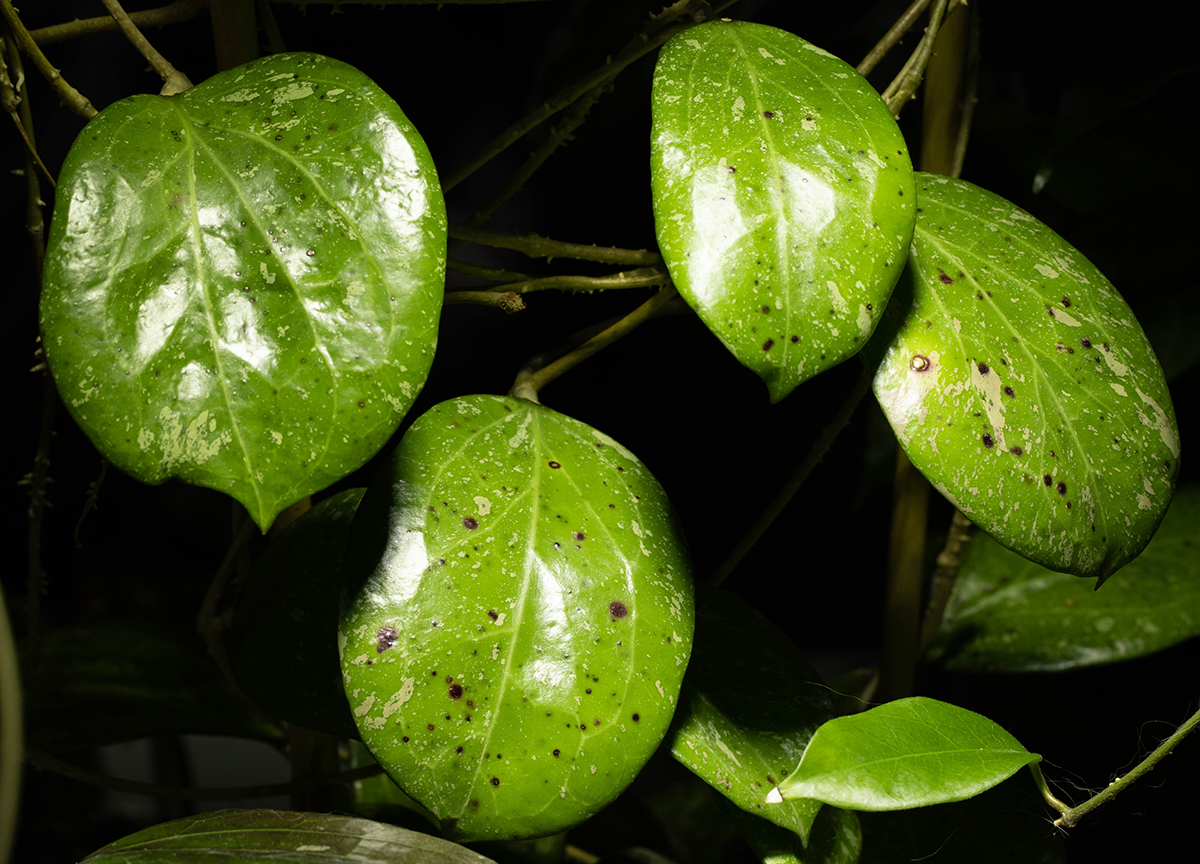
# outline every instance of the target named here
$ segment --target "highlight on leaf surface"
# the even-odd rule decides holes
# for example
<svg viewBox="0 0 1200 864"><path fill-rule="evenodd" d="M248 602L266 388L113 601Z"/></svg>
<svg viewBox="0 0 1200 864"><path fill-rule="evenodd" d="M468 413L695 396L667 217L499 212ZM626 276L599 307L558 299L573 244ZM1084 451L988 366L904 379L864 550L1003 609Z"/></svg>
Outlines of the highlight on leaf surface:
<svg viewBox="0 0 1200 864"><path fill-rule="evenodd" d="M748 22L710 21L677 34L661 50L655 71L652 98L651 176L657 239L675 285L707 326L743 364L764 379L773 402L783 398L799 384L858 352L872 334L903 267L914 223L913 171L904 138L883 101L853 67L787 31Z"/></svg>
<svg viewBox="0 0 1200 864"><path fill-rule="evenodd" d="M533 402L478 394L442 402L417 419L365 495L352 525L346 569L349 595L338 633L345 689L363 741L397 784L440 819L445 836L461 840L529 838L559 832L595 814L631 782L663 738L674 711L691 649L694 618L690 565L671 505L656 479L626 448L597 430Z"/></svg>
<svg viewBox="0 0 1200 864"><path fill-rule="evenodd" d="M849 809L868 811L901 810L966 799L1002 782L1024 766L1041 760L994 722L974 712L926 697L911 697L886 703L861 713L829 720L815 732L795 771L768 795L768 803L795 798L809 798Z"/></svg>
<svg viewBox="0 0 1200 864"><path fill-rule="evenodd" d="M154 484L173 477L228 493L241 502L265 531L282 509L361 466L391 436L422 386L433 358L443 291L446 235L445 206L429 150L395 102L359 70L315 54L281 54L223 72L175 97L133 96L97 114L77 138L62 168L49 238L40 310L44 351L64 404L107 459L139 480Z"/></svg>
<svg viewBox="0 0 1200 864"><path fill-rule="evenodd" d="M1138 554L1153 535L1171 498L1179 466L1180 447L1173 406L1158 360L1128 306L1102 274L1074 248L1039 221L1002 198L963 181L919 173L917 224L907 267L878 338L868 347L869 362L878 364L873 389L910 461L960 510L1002 544L1049 568L1104 580Z"/></svg>

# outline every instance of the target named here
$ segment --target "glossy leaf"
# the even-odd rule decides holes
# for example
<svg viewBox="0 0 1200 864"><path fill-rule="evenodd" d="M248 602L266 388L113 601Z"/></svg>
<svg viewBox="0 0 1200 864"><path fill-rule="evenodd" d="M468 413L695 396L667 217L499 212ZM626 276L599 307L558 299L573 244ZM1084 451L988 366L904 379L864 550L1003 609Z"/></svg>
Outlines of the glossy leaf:
<svg viewBox="0 0 1200 864"><path fill-rule="evenodd" d="M806 844L794 833L747 811L736 808L731 804L728 809L739 830L753 849L757 858L766 864L858 864L862 847L862 834L857 813L834 807L821 807Z"/></svg>
<svg viewBox="0 0 1200 864"><path fill-rule="evenodd" d="M886 703L861 713L833 719L817 730L795 771L773 793L772 798L810 798L854 810L874 811L906 809L966 799L1002 782L1027 764L1038 762L1042 757L1030 753L996 723L971 711L924 697L911 697Z"/></svg>
<svg viewBox="0 0 1200 864"><path fill-rule="evenodd" d="M360 816L425 831L436 830L439 821L431 813L404 793L384 772L354 781L345 789L345 804L347 809ZM347 742L349 768L378 764L360 741L352 740Z"/></svg>
<svg viewBox="0 0 1200 864"><path fill-rule="evenodd" d="M85 858L82 864L176 864L211 859L227 864L248 864L268 861L272 864L321 864L341 860L375 864L489 864L490 860L462 846L422 833L354 817L317 813L267 810L222 810L162 823L113 842Z"/></svg>
<svg viewBox="0 0 1200 864"><path fill-rule="evenodd" d="M1007 550L983 534L974 536L964 551L959 576L936 639L926 658L955 671L1052 671L1102 664L1138 657L1200 635L1200 563L1195 550L1200 547L1200 486L1186 485L1178 490L1162 523L1143 553L1123 570L1122 576L1095 593L1069 575L1050 571Z"/></svg>
<svg viewBox="0 0 1200 864"><path fill-rule="evenodd" d="M693 605L689 565L671 506L656 480L630 452L600 431L531 402L491 396L470 396L438 404L415 422L364 498L352 528L346 571L353 591L340 627L340 652L347 694L364 742L403 790L439 816L446 835L458 839L517 839L558 832L594 814L626 787L658 745L671 719L692 643Z"/></svg>
<svg viewBox="0 0 1200 864"><path fill-rule="evenodd" d="M135 96L112 105L92 120L76 140L61 171L43 281L41 324L45 354L67 409L107 458L140 481L156 484L172 477L227 492L242 503L265 531L280 510L359 467L390 437L420 390L432 361L442 297L446 235L444 205L429 151L394 101L354 67L318 55L285 53L224 72L175 97Z"/></svg>
<svg viewBox="0 0 1200 864"><path fill-rule="evenodd" d="M749 22L711 21L676 35L661 50L655 72L652 99L652 193L658 241L674 282L691 307L739 360L766 381L772 402L783 398L799 384L859 351L873 332L902 269L914 221L913 173L904 138L881 98L851 66L793 34Z"/></svg>
<svg viewBox="0 0 1200 864"><path fill-rule="evenodd" d="M23 654L26 740L31 747L58 753L104 746L150 736L188 733L238 736L276 742L284 736L281 730L254 713L228 686L193 627L169 628L138 621L109 621L54 629L41 633L35 662Z"/></svg>
<svg viewBox="0 0 1200 864"><path fill-rule="evenodd" d="M1004 545L1052 569L1105 579L1141 552L1160 521L1174 490L1180 447L1172 403L1158 361L1127 304L1088 260L1044 225L1005 200L965 182L918 174L918 216L908 268L891 306L896 314L874 355L883 354L874 383L875 393L909 458L953 504Z"/></svg>
<svg viewBox="0 0 1200 864"><path fill-rule="evenodd" d="M741 808L795 833L806 842L821 804L809 800L785 802L777 807L762 803L766 793L786 777L799 760L814 731L831 716L830 697L816 673L792 642L750 605L733 594L697 586L696 641L680 704L668 740L673 756Z"/></svg>
<svg viewBox="0 0 1200 864"><path fill-rule="evenodd" d="M357 729L344 695L337 649L338 608L341 594L341 567L353 517L365 489L350 489L320 502L283 529L260 558L240 596L228 643L231 663L239 684L252 702L272 716L290 723L342 737L357 737Z"/></svg>

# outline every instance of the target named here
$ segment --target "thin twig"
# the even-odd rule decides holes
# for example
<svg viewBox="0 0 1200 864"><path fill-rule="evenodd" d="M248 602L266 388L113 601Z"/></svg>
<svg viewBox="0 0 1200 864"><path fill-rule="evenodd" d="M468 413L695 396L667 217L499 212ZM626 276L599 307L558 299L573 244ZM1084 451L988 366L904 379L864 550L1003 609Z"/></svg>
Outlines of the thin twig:
<svg viewBox="0 0 1200 864"><path fill-rule="evenodd" d="M913 96L921 81L933 49L937 34L949 0L936 0L930 15L930 19L922 39L901 72L881 95L893 115L898 116L903 107Z"/></svg>
<svg viewBox="0 0 1200 864"><path fill-rule="evenodd" d="M524 294L547 290L555 290L590 293L595 291L662 286L671 280L665 267L649 267L602 276L594 277L574 275L555 275L517 282L503 283L492 289L498 292ZM447 298L459 292L447 292Z"/></svg>
<svg viewBox="0 0 1200 864"><path fill-rule="evenodd" d="M659 47L675 34L699 23L697 19L728 7L737 0L726 0L711 4L706 0L678 0L648 22L618 53L609 57L604 64L545 101L527 115L516 122L489 143L465 165L448 175L443 182L443 192L450 191L485 164L554 114L568 107L589 92L614 78L630 64Z"/></svg>
<svg viewBox="0 0 1200 864"><path fill-rule="evenodd" d="M465 290L446 292L444 299L445 305L467 304L482 305L496 307L510 314L525 310L525 304L520 294L511 291Z"/></svg>
<svg viewBox="0 0 1200 864"><path fill-rule="evenodd" d="M174 67L153 47L126 13L117 0L101 0L104 4L128 40L152 66L164 82L160 95L168 96L177 94L189 89L193 86L189 78Z"/></svg>
<svg viewBox="0 0 1200 864"><path fill-rule="evenodd" d="M567 258L622 265L643 266L662 265L662 257L654 252L555 241L535 234L519 235L506 234L451 222L449 226L449 238L492 247L510 249L521 252L531 258Z"/></svg>
<svg viewBox="0 0 1200 864"><path fill-rule="evenodd" d="M618 321L573 350L543 367L537 358L520 371L508 395L537 402L538 392L549 383L586 359L619 339L652 317L667 302L677 296L674 286L669 284L659 290L655 295Z"/></svg>
<svg viewBox="0 0 1200 864"><path fill-rule="evenodd" d="M27 748L25 759L30 765L91 785L123 792L174 800L202 801L217 800L237 800L287 795L299 788L309 788L321 785L353 782L383 773L380 765L367 765L333 774L285 783L250 786L191 788L147 783L104 775L75 765L35 749Z"/></svg>
<svg viewBox="0 0 1200 864"><path fill-rule="evenodd" d="M870 388L872 377L865 369L832 418L812 445L804 459L793 474L758 518L708 580L713 587L720 586L779 516L814 469L822 460L842 430L849 422L858 405Z"/></svg>
<svg viewBox="0 0 1200 864"><path fill-rule="evenodd" d="M951 176L956 178L961 176L976 104L981 56L981 41L979 11L978 7L972 7L968 10L970 15L966 67L966 83L964 87L960 112L961 120L955 146Z"/></svg>
<svg viewBox="0 0 1200 864"><path fill-rule="evenodd" d="M16 834L22 775L21 763L24 740L23 736L22 691L16 646L4 596L0 590L0 864L5 864L9 861Z"/></svg>
<svg viewBox="0 0 1200 864"><path fill-rule="evenodd" d="M1140 763L1124 776L1116 778L1101 792L1079 805L1067 808L1053 824L1063 828L1072 828L1088 813L1112 799L1155 766L1160 760L1173 751L1176 746L1200 724L1200 711L1197 711Z"/></svg>
<svg viewBox="0 0 1200 864"><path fill-rule="evenodd" d="M80 116L89 119L98 113L89 100L67 82L49 61L39 47L32 39L29 32L21 21L10 0L0 0L0 11L10 28L20 50L33 61L34 65L47 81L66 107Z"/></svg>
<svg viewBox="0 0 1200 864"><path fill-rule="evenodd" d="M861 75L867 76L883 58L903 37L912 26L932 0L915 0L872 49L856 68Z"/></svg>
<svg viewBox="0 0 1200 864"><path fill-rule="evenodd" d="M937 632L943 618L948 601L956 582L961 562L961 553L963 545L970 540L973 523L964 515L956 509L953 515L947 538L943 550L939 553L931 595L922 619L919 653L923 653L932 641Z"/></svg>
<svg viewBox="0 0 1200 864"><path fill-rule="evenodd" d="M30 35L38 45L46 45L92 34L117 31L119 26L112 16L99 16L85 19L76 19L72 21L31 30ZM190 20L209 6L209 0L179 0L162 7L129 13L129 18L139 27L158 27Z"/></svg>

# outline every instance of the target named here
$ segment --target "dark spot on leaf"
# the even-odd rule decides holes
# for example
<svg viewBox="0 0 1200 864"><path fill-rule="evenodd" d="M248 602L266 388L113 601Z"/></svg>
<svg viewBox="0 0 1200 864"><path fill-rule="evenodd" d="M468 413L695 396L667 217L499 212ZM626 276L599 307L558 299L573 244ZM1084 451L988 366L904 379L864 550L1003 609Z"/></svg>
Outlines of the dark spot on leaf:
<svg viewBox="0 0 1200 864"><path fill-rule="evenodd" d="M1009 396L1015 398L1015 394L1013 388L1010 386L1005 386L1003 389L1005 394Z"/></svg>
<svg viewBox="0 0 1200 864"><path fill-rule="evenodd" d="M990 369L985 363L980 362L978 365L978 370L981 375L985 375L989 373Z"/></svg>
<svg viewBox="0 0 1200 864"><path fill-rule="evenodd" d="M1018 456L1023 455L1024 452L1022 447L1018 446L1014 446L1010 448L1010 452Z"/></svg>
<svg viewBox="0 0 1200 864"><path fill-rule="evenodd" d="M549 461L548 465L552 469L557 469L561 468L561 464L556 461Z"/></svg>
<svg viewBox="0 0 1200 864"><path fill-rule="evenodd" d="M496 777L492 777L490 781L491 785L495 787L500 785L500 780Z"/></svg>
<svg viewBox="0 0 1200 864"><path fill-rule="evenodd" d="M477 529L479 524L477 520L473 517L467 517L463 519L463 524L467 529L472 530Z"/></svg>
<svg viewBox="0 0 1200 864"><path fill-rule="evenodd" d="M389 626L383 626L377 629L377 643L376 645L377 653L382 653L386 650L394 646L398 641L398 634L396 628Z"/></svg>
<svg viewBox="0 0 1200 864"><path fill-rule="evenodd" d="M1092 348L1092 343L1088 337L1082 337L1081 342L1083 348L1088 349Z"/></svg>
<svg viewBox="0 0 1200 864"><path fill-rule="evenodd" d="M764 352L768 351L772 348L775 343L773 339L767 339L763 344L762 348Z"/></svg>
<svg viewBox="0 0 1200 864"><path fill-rule="evenodd" d="M769 119L773 119L775 115L773 111L764 111L763 114L764 118Z"/></svg>
<svg viewBox="0 0 1200 864"><path fill-rule="evenodd" d="M947 274L944 271L939 269L939 281L947 285L953 284L953 279Z"/></svg>
<svg viewBox="0 0 1200 864"><path fill-rule="evenodd" d="M629 613L628 607L623 602L615 600L609 604L608 609L614 619L620 619L626 617Z"/></svg>
<svg viewBox="0 0 1200 864"><path fill-rule="evenodd" d="M992 436L988 433L984 433L981 440L983 444L986 448L990 448L994 446L994 440Z"/></svg>
<svg viewBox="0 0 1200 864"><path fill-rule="evenodd" d="M427 724L427 728L430 732L435 730L435 728L434 724Z"/></svg>
<svg viewBox="0 0 1200 864"><path fill-rule="evenodd" d="M797 335L792 335L790 341L794 344L799 342L799 336Z"/></svg>
<svg viewBox="0 0 1200 864"><path fill-rule="evenodd" d="M585 535L581 532L574 532L573 535L574 539L578 541L582 541L586 539Z"/></svg>
<svg viewBox="0 0 1200 864"><path fill-rule="evenodd" d="M632 719L635 723L636 722L640 721L640 716L638 713L634 713L633 715L632 713Z"/></svg>
<svg viewBox="0 0 1200 864"><path fill-rule="evenodd" d="M1045 474L1043 478L1044 485L1048 487L1052 485L1053 480L1051 475Z"/></svg>
<svg viewBox="0 0 1200 864"><path fill-rule="evenodd" d="M494 610L489 610L487 614L493 620L498 620L498 613Z"/></svg>
<svg viewBox="0 0 1200 864"><path fill-rule="evenodd" d="M456 748L456 754L462 754L464 749L461 745Z"/></svg>
<svg viewBox="0 0 1200 864"><path fill-rule="evenodd" d="M560 751L559 749L555 749L554 751L553 749L553 756L556 757L556 758L560 756Z"/></svg>
<svg viewBox="0 0 1200 864"><path fill-rule="evenodd" d="M452 683L448 689L448 694L450 698L456 700L461 698L463 694L463 688L461 684L457 683Z"/></svg>
<svg viewBox="0 0 1200 864"><path fill-rule="evenodd" d="M1068 298L1064 296L1060 302L1063 306L1068 308L1071 306L1071 302Z"/></svg>
<svg viewBox="0 0 1200 864"><path fill-rule="evenodd" d="M1057 491L1060 495L1065 496L1067 489L1065 482L1059 481L1056 486Z"/></svg>

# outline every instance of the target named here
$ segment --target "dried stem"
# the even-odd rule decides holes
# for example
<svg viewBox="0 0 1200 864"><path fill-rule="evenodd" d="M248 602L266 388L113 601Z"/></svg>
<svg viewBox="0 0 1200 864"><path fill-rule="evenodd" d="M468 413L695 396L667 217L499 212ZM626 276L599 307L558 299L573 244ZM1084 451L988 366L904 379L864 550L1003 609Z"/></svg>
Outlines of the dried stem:
<svg viewBox="0 0 1200 864"><path fill-rule="evenodd" d="M640 306L582 344L550 363L542 365L543 357L533 358L519 373L508 395L538 403L538 392L549 383L586 359L619 339L649 319L670 300L676 297L677 293L673 285L668 284Z"/></svg>
<svg viewBox="0 0 1200 864"><path fill-rule="evenodd" d="M448 226L451 239L497 248L505 248L521 252L531 258L567 258L622 265L643 266L662 265L662 258L654 252L555 241L535 234L521 235L506 234L469 226L452 223Z"/></svg>
<svg viewBox="0 0 1200 864"><path fill-rule="evenodd" d="M858 405L870 388L873 377L865 369L831 420L811 446L803 461L752 526L708 580L713 587L720 586L783 511L813 470L822 460L842 430L849 422Z"/></svg>
<svg viewBox="0 0 1200 864"><path fill-rule="evenodd" d="M58 69L53 66L32 38L17 14L10 0L0 0L0 11L12 32L13 37L22 53L28 56L65 106L80 116L89 119L98 113L89 100L81 94L62 77Z"/></svg>
<svg viewBox="0 0 1200 864"><path fill-rule="evenodd" d="M956 583L958 573L961 563L961 554L963 545L970 540L973 524L961 511L955 510L945 545L937 560L937 566L930 598L922 619L920 643L920 652L924 652L935 636L941 623L949 598Z"/></svg>
<svg viewBox="0 0 1200 864"><path fill-rule="evenodd" d="M184 91L194 86L187 76L173 67L149 42L126 13L117 0L101 0L128 40L146 59L160 76L164 83L159 95L170 96Z"/></svg>
<svg viewBox="0 0 1200 864"><path fill-rule="evenodd" d="M79 19L30 31L31 38L39 45L51 44L82 36L119 30L118 22L111 16L99 16L94 18ZM209 0L177 0L177 2L158 8L129 13L128 18L139 27L160 27L170 24L181 23L192 19L209 6Z"/></svg>

